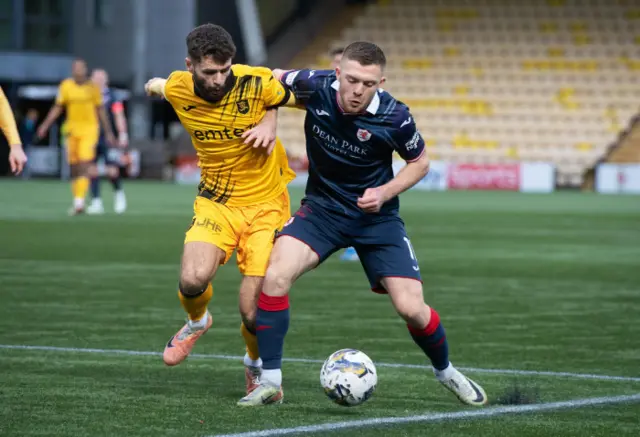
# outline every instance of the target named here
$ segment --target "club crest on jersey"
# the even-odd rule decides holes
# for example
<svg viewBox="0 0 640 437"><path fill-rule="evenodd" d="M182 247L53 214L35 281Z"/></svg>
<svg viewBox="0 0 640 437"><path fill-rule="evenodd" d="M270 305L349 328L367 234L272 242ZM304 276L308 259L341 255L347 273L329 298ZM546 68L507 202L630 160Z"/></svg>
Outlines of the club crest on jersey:
<svg viewBox="0 0 640 437"><path fill-rule="evenodd" d="M364 129L358 129L357 134L356 134L358 139L362 142L367 141L371 138L372 133Z"/></svg>
<svg viewBox="0 0 640 437"><path fill-rule="evenodd" d="M248 100L244 99L237 102L236 103L238 112L242 114L246 114L248 113L250 108L249 105Z"/></svg>

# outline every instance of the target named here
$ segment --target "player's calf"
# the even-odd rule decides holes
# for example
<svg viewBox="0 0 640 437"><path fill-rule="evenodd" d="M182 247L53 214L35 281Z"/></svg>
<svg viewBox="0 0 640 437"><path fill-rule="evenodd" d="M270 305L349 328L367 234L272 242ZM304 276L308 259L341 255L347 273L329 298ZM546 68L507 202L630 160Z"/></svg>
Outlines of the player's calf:
<svg viewBox="0 0 640 437"><path fill-rule="evenodd" d="M246 393L249 394L258 387L260 378L262 374L262 361L259 354L256 325L257 300L263 284L263 278L255 276L244 276L240 286L239 309L242 321L241 328L241 333L245 341L246 347L246 352L243 359L245 370L245 377Z"/></svg>

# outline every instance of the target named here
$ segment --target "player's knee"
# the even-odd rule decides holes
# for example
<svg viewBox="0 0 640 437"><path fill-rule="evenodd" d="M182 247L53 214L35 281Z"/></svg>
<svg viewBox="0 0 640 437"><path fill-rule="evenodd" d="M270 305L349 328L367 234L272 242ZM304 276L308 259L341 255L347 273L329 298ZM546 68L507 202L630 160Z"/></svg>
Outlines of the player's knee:
<svg viewBox="0 0 640 437"><path fill-rule="evenodd" d="M91 165L88 170L88 175L91 179L92 178L98 177L98 171L96 166L95 165Z"/></svg>
<svg viewBox="0 0 640 437"><path fill-rule="evenodd" d="M118 169L114 166L108 166L107 169L107 174L110 179L114 179L118 177Z"/></svg>
<svg viewBox="0 0 640 437"><path fill-rule="evenodd" d="M94 166L93 163L84 161L86 162L77 163L76 169L77 173L77 177L91 177L91 170Z"/></svg>
<svg viewBox="0 0 640 437"><path fill-rule="evenodd" d="M421 287L414 286L412 287L406 287L401 290L393 290L392 295L392 300L397 313L407 322L413 325L419 326L420 325L424 326L428 321L429 313L428 309L429 307L425 304Z"/></svg>
<svg viewBox="0 0 640 437"><path fill-rule="evenodd" d="M280 296L287 294L293 282L293 276L282 263L275 263L270 265L266 272L265 279L264 292L269 295Z"/></svg>
<svg viewBox="0 0 640 437"><path fill-rule="evenodd" d="M429 308L424 302L413 302L408 301L403 303L400 305L396 305L396 310L400 317L409 324L418 328L422 328L428 324L430 315Z"/></svg>
<svg viewBox="0 0 640 437"><path fill-rule="evenodd" d="M249 332L251 332L255 333L256 329L256 314L257 312L255 308L244 313L242 309L241 310L241 319L243 323Z"/></svg>
<svg viewBox="0 0 640 437"><path fill-rule="evenodd" d="M257 312L257 304L255 299L250 300L244 299L240 299L239 308L240 315L243 322L248 328L255 325L255 321Z"/></svg>
<svg viewBox="0 0 640 437"><path fill-rule="evenodd" d="M187 271L183 271L180 278L180 291L186 296L195 296L200 294L207 287L210 280L206 272L195 269Z"/></svg>

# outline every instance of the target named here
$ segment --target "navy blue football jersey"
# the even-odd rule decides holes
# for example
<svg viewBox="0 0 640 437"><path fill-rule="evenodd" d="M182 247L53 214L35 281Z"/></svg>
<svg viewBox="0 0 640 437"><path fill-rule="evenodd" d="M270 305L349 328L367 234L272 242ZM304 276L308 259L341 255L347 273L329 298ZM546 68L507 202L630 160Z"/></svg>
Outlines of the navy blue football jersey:
<svg viewBox="0 0 640 437"><path fill-rule="evenodd" d="M282 78L283 83L306 109L305 124L306 147L309 163L309 176L306 188L306 198L350 217L355 217L365 214L357 205L357 200L367 188L378 187L387 183L394 177L392 166L392 155L395 150L407 162L415 161L425 153L425 145L408 107L385 91L379 89L364 113L355 115L343 113L338 100L339 83L333 70L305 70L287 71ZM397 197L386 202L379 214L398 214L399 202Z"/></svg>

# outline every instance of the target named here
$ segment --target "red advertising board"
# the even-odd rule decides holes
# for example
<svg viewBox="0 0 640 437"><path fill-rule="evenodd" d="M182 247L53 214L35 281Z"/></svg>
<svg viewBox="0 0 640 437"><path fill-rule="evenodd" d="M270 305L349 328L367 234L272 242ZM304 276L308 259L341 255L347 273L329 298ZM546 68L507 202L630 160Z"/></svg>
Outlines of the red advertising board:
<svg viewBox="0 0 640 437"><path fill-rule="evenodd" d="M518 191L520 183L520 163L512 164L451 164L448 173L448 188L454 190L501 190Z"/></svg>

